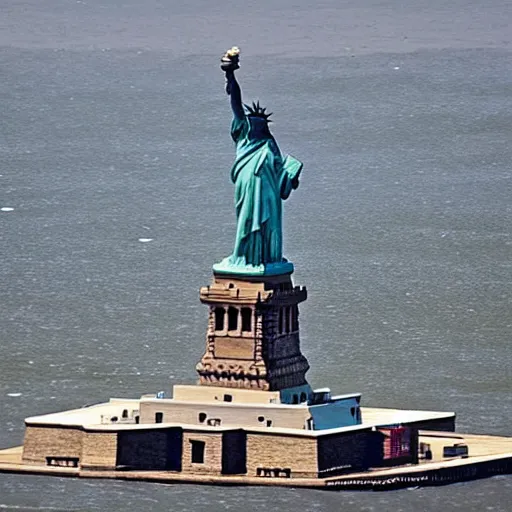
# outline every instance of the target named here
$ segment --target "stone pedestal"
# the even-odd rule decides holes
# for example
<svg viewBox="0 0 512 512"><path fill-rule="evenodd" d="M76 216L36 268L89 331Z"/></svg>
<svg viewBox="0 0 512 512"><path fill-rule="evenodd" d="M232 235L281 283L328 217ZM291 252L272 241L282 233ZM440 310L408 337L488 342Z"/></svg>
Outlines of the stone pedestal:
<svg viewBox="0 0 512 512"><path fill-rule="evenodd" d="M206 385L274 391L307 385L305 375L310 366L300 350L298 304L307 298L306 287L294 287L290 274L257 277L214 274L212 285L200 289L200 300L209 306L209 317L205 353L196 367L199 377L199 384Z"/></svg>

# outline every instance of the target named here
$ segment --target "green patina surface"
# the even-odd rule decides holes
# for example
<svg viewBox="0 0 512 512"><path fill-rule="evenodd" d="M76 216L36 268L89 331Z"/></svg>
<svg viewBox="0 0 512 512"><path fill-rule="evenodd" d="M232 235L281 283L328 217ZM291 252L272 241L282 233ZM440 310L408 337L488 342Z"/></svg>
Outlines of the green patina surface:
<svg viewBox="0 0 512 512"><path fill-rule="evenodd" d="M282 202L288 198L292 190L298 187L300 174L303 164L292 156L283 156L268 126L268 115L258 104L244 108L239 85L235 78L234 71L238 66L224 67L227 83L226 90L231 97L231 104L234 116L231 128L231 135L236 145L236 158L231 170L231 178L235 188L235 206L237 222L236 234L233 253L212 268L215 272L226 274L253 275L257 276L293 273L293 264L283 258L282 211Z"/></svg>

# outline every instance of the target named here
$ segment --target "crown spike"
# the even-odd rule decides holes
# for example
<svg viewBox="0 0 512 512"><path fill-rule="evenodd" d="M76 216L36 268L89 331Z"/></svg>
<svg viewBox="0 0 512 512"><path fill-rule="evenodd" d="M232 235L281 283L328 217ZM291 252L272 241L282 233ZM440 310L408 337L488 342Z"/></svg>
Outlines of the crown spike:
<svg viewBox="0 0 512 512"><path fill-rule="evenodd" d="M266 114L266 107L261 107L258 99L256 102L253 101L251 106L244 104L246 110L249 117L257 117L265 120L271 122L269 118L272 114L272 112Z"/></svg>

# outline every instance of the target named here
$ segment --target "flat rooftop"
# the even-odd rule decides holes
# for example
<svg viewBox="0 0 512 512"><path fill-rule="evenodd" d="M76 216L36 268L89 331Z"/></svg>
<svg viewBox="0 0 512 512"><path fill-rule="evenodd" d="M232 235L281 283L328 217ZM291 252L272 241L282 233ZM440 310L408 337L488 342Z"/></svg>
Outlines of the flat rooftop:
<svg viewBox="0 0 512 512"><path fill-rule="evenodd" d="M96 404L80 408L25 418L25 424L68 426L102 425L105 418L108 418L108 423L110 423L110 418L114 416L120 418L124 409L130 413L134 410L138 410L140 401L139 399L117 399L113 398L109 402ZM127 421L126 424L132 424Z"/></svg>
<svg viewBox="0 0 512 512"><path fill-rule="evenodd" d="M422 410L408 410L384 408L361 407L362 421L364 425L390 425L404 423L413 423L436 419L447 419L455 417L455 412L426 411Z"/></svg>
<svg viewBox="0 0 512 512"><path fill-rule="evenodd" d="M90 429L110 431L119 430L178 427L178 425L191 430L212 431L224 431L242 427L241 425L225 423L221 426L213 426L170 422L155 424L151 423L136 424L133 418L133 412L139 409L140 399L119 399L115 398L106 403L102 403L81 408L26 418L26 425L65 426L73 426ZM243 426L244 430L277 434L302 435L314 437L336 433L367 429L376 426L416 423L436 419L453 418L455 413L445 412L361 407L363 421L361 425L313 431L301 429L249 426ZM282 404L265 404L269 409L273 406L277 408L283 407ZM128 412L128 418L122 418L123 409ZM116 421L112 422L111 417L117 417ZM229 408L229 403L224 405ZM300 405L288 407L300 407Z"/></svg>

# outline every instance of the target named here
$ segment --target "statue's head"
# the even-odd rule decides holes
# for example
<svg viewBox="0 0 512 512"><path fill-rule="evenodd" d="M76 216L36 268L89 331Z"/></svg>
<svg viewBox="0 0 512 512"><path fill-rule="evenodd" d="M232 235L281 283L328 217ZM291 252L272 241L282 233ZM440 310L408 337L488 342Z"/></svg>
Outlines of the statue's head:
<svg viewBox="0 0 512 512"><path fill-rule="evenodd" d="M273 121L269 119L273 112L266 114L266 108L260 106L259 101L252 103L252 107L248 105L244 104L247 113L247 117L252 118L257 118L262 119L268 123Z"/></svg>
<svg viewBox="0 0 512 512"><path fill-rule="evenodd" d="M266 113L266 108L260 107L259 101L256 103L252 102L252 107L245 104L247 118L250 124L250 131L251 137L258 139L262 138L266 139L271 137L271 135L268 124L272 122L269 118L272 113Z"/></svg>

